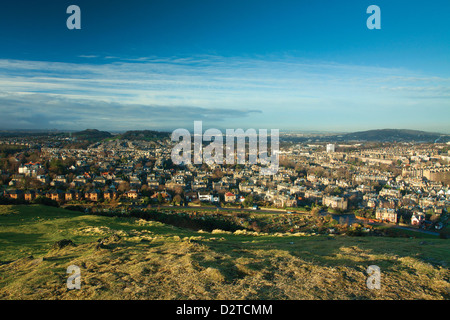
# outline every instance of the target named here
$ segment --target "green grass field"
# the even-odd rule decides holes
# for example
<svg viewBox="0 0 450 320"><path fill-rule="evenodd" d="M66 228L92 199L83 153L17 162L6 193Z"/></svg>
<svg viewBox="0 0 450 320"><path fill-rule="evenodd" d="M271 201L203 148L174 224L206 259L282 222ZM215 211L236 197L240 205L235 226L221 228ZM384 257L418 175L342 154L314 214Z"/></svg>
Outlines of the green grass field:
<svg viewBox="0 0 450 320"><path fill-rule="evenodd" d="M450 244L446 239L423 239L310 235L299 233L295 235L213 231L209 232L196 232L167 225L157 222L126 218L87 215L58 208L39 206L0 206L0 299L449 299L450 295ZM81 290L68 290L66 286L68 276L66 272L68 265L78 265L81 271ZM368 275L366 271L371 264L381 268L381 289L368 289L366 283ZM53 248L56 241L69 238L76 246ZM103 245L99 247L99 239L103 239Z"/></svg>

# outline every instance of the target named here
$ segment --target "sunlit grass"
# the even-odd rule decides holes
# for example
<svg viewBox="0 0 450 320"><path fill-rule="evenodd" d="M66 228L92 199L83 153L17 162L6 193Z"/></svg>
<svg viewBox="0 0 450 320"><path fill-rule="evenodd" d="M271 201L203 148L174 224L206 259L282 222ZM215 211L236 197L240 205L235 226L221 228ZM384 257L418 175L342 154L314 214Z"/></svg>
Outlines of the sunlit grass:
<svg viewBox="0 0 450 320"><path fill-rule="evenodd" d="M0 298L7 299L241 299L449 299L449 277L450 249L448 240L440 239L427 240L406 238L327 236L300 234L295 235L221 231L199 232L178 228L158 222L122 217L102 217L50 207L38 206L0 206ZM79 266L82 273L82 290L66 290L66 268L72 264ZM382 271L382 289L378 291L368 290L365 283L367 277L366 270L369 265L378 265ZM53 249L55 242L63 239L71 239L77 246ZM98 247L98 239L106 239L104 247Z"/></svg>

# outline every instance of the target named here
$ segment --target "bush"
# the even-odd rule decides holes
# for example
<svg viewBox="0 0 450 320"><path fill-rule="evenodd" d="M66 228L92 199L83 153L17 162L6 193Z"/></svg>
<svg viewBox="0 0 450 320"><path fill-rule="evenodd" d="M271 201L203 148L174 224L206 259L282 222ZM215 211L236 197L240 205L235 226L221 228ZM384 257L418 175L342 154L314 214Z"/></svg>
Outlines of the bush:
<svg viewBox="0 0 450 320"><path fill-rule="evenodd" d="M181 228L185 228L195 230L204 230L210 232L215 229L219 229L233 232L239 229L240 227L231 221L219 220L213 217L206 216L198 217L191 217L184 213L176 213L174 214L157 211L148 211L132 210L126 215L128 216L146 220L157 221ZM95 214L105 216L116 216L119 214L112 212L95 212Z"/></svg>
<svg viewBox="0 0 450 320"><path fill-rule="evenodd" d="M311 214L316 217L320 216L319 215L320 209L319 207L315 207L311 209Z"/></svg>
<svg viewBox="0 0 450 320"><path fill-rule="evenodd" d="M24 200L18 199L14 199L2 196L0 196L0 205L15 205L28 204L30 203Z"/></svg>
<svg viewBox="0 0 450 320"><path fill-rule="evenodd" d="M351 229L347 231L347 235L352 236L364 236L364 233L360 230L362 229Z"/></svg>
<svg viewBox="0 0 450 320"><path fill-rule="evenodd" d="M75 205L70 205L63 208L69 210L74 211L85 212L85 208L81 207L83 206Z"/></svg>
<svg viewBox="0 0 450 320"><path fill-rule="evenodd" d="M59 207L58 201L50 199L46 197L39 196L39 197L34 200L33 203L35 204L44 205L48 206Z"/></svg>

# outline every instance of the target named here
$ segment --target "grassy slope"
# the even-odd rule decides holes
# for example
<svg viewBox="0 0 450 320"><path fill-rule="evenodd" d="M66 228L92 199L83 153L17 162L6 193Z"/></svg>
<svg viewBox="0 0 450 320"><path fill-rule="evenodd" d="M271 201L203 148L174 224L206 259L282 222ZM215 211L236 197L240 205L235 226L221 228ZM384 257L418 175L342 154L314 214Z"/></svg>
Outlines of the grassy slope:
<svg viewBox="0 0 450 320"><path fill-rule="evenodd" d="M376 237L276 236L254 236L225 233L202 233L185 230L154 222L86 215L57 208L37 206L0 206L0 299L369 299L450 299L449 277L450 249L448 240L436 239L432 240ZM81 290L66 290L66 268L73 263L81 268ZM368 290L366 284L368 265L378 265L382 270L381 290ZM52 245L60 239L71 239L78 246L53 249ZM118 234L120 239L110 238L106 248L96 248L97 240Z"/></svg>

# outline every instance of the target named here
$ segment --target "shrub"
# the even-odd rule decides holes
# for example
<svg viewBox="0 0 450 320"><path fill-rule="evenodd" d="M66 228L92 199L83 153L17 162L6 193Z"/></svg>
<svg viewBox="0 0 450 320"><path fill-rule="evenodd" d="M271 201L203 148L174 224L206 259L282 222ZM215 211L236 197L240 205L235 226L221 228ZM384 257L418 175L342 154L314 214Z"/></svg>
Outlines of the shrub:
<svg viewBox="0 0 450 320"><path fill-rule="evenodd" d="M27 201L19 199L14 199L2 196L0 196L0 205L15 205L26 204L30 204Z"/></svg>
<svg viewBox="0 0 450 320"><path fill-rule="evenodd" d="M439 233L439 238L442 239L449 239L450 237L450 236L442 232Z"/></svg>
<svg viewBox="0 0 450 320"><path fill-rule="evenodd" d="M76 205L68 205L70 206L66 206L65 209L73 211L85 212L85 210L82 206Z"/></svg>
<svg viewBox="0 0 450 320"><path fill-rule="evenodd" d="M33 203L36 204L44 205L48 206L59 207L58 201L50 199L46 197L39 196L39 197L34 200Z"/></svg>

